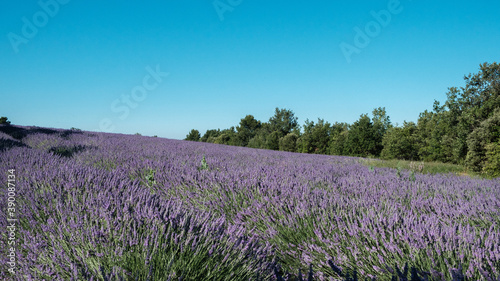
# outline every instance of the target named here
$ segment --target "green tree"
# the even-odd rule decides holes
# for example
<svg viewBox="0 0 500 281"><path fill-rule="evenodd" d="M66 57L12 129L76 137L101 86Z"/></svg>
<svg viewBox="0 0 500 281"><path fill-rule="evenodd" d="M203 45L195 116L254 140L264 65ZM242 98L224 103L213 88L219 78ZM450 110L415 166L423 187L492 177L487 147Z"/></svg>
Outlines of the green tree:
<svg viewBox="0 0 500 281"><path fill-rule="evenodd" d="M373 155L380 155L381 151L382 151L383 147L382 141L384 136L388 129L390 129L392 126L390 119L386 112L385 107L378 107L372 111L373 118L372 118L374 129L374 134L375 132L374 138L376 143L375 154Z"/></svg>
<svg viewBox="0 0 500 281"><path fill-rule="evenodd" d="M267 122L263 122L260 127L256 131L254 137L252 137L249 141L247 146L250 147L254 148L267 149L267 138L271 132L270 126Z"/></svg>
<svg viewBox="0 0 500 281"><path fill-rule="evenodd" d="M403 127L392 127L388 129L383 138L383 149L381 153L381 157L385 159L392 159L415 160L419 160L418 153L418 149L416 136L417 128L416 124L412 122L404 122Z"/></svg>
<svg viewBox="0 0 500 281"><path fill-rule="evenodd" d="M372 118L374 125L376 125L380 127L379 129L383 131L387 130L388 129L393 126L392 125L390 119L390 118L387 114L385 107L377 107L379 108L375 108L372 112L373 118Z"/></svg>
<svg viewBox="0 0 500 281"><path fill-rule="evenodd" d="M329 154L334 155L347 155L348 153L346 149L346 144L348 136L348 131L349 125L346 123L336 123L332 125L332 129L331 138L329 144Z"/></svg>
<svg viewBox="0 0 500 281"><path fill-rule="evenodd" d="M298 136L294 133L290 133L285 136L279 139L279 150L284 151L295 152L296 150Z"/></svg>
<svg viewBox="0 0 500 281"><path fill-rule="evenodd" d="M417 124L417 132L416 136L418 145L418 150L419 158L425 161L445 161L451 158L446 156L443 139L449 129L443 112L440 108L439 103L435 102L434 113L426 110L420 114Z"/></svg>
<svg viewBox="0 0 500 281"><path fill-rule="evenodd" d="M201 137L200 141L202 142L206 142L213 143L215 140L221 133L220 129L210 129L205 132L205 134Z"/></svg>
<svg viewBox="0 0 500 281"><path fill-rule="evenodd" d="M240 125L236 127L237 133L237 137L239 145L243 146L247 146L249 141L253 138L261 127L261 122L257 120L252 115L248 115L244 118L240 120Z"/></svg>
<svg viewBox="0 0 500 281"><path fill-rule="evenodd" d="M446 124L448 129L442 139L443 146L446 159L442 160L460 163L467 157L468 151L468 147L467 143L468 137L483 121L491 117L494 113L495 109L500 108L500 64L496 63L489 64L485 63L480 65L479 72L464 77L465 83L465 87L458 88L454 87L449 88L447 95L447 100L444 105L447 111L443 113L446 120Z"/></svg>
<svg viewBox="0 0 500 281"><path fill-rule="evenodd" d="M266 142L266 138L264 134L258 134L249 140L247 147L255 148L266 149L267 147Z"/></svg>
<svg viewBox="0 0 500 281"><path fill-rule="evenodd" d="M293 131L296 131L300 129L298 123L298 118L294 115L293 111L286 109L281 109L275 108L275 114L269 120L270 128L272 132L278 132L279 137L282 137Z"/></svg>
<svg viewBox="0 0 500 281"><path fill-rule="evenodd" d="M484 165L483 170L486 174L492 177L500 177L500 141L496 141L498 142L493 142L486 145L486 160Z"/></svg>
<svg viewBox="0 0 500 281"><path fill-rule="evenodd" d="M301 136L299 142L299 152L307 153L311 153L326 154L328 151L332 130L330 123L326 122L322 119L318 118L318 122L316 124L312 121L306 120L303 126L304 132Z"/></svg>
<svg viewBox="0 0 500 281"><path fill-rule="evenodd" d="M0 124L10 125L11 124L10 120L9 122L7 117L0 117Z"/></svg>
<svg viewBox="0 0 500 281"><path fill-rule="evenodd" d="M192 129L186 137L185 140L194 141L199 141L201 137L201 136L198 130L194 129Z"/></svg>
<svg viewBox="0 0 500 281"><path fill-rule="evenodd" d="M467 167L474 171L478 172L482 171L488 161L488 171L491 173L494 169L497 150L496 144L500 139L500 109L497 109L493 115L485 121L481 122L479 127L474 130L467 138L468 151L465 163Z"/></svg>
<svg viewBox="0 0 500 281"><path fill-rule="evenodd" d="M307 119L306 118L304 126L303 127L304 132L297 141L297 151L301 153L310 153L314 151L312 142L312 131L314 127L314 122Z"/></svg>
<svg viewBox="0 0 500 281"><path fill-rule="evenodd" d="M344 147L348 155L355 156L377 156L379 152L379 140L375 129L373 124L371 120L367 114L362 114L358 120L353 123L350 127Z"/></svg>
<svg viewBox="0 0 500 281"><path fill-rule="evenodd" d="M461 164L465 161L468 166L474 169L481 169L482 164L476 161L484 161L485 146L481 145L481 150L476 150L470 153L470 147L476 147L478 134L484 131L477 131L471 140L470 135L481 126L481 122L485 121L493 115L496 108L500 108L500 65L496 63L485 63L480 65L480 71L475 74L470 74L464 78L465 86L460 88L454 87L448 89L446 102L442 106L435 100L433 112L426 111L420 115L417 125L418 129L419 156L426 161L434 161L451 162Z"/></svg>
<svg viewBox="0 0 500 281"><path fill-rule="evenodd" d="M279 140L281 136L279 131L273 131L273 132L269 134L266 138L266 147L267 149L278 150L279 148Z"/></svg>
<svg viewBox="0 0 500 281"><path fill-rule="evenodd" d="M213 142L219 144L234 145L238 145L238 142L236 136L236 131L234 127L235 126L233 126L228 129L225 129L221 131L219 135L215 138Z"/></svg>

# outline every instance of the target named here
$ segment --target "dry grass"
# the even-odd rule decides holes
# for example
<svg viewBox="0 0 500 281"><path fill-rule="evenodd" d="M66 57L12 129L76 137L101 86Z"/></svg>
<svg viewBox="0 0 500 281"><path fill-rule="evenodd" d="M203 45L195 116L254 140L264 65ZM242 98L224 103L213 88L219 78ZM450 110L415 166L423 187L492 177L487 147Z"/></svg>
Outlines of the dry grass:
<svg viewBox="0 0 500 281"><path fill-rule="evenodd" d="M428 173L432 174L443 173L451 173L462 176L477 176L477 174L471 172L465 167L461 165L453 164L449 163L433 162L411 161L394 159L394 160L367 159L366 159L362 159L361 163L367 166L374 167L385 167L397 169L404 169L426 174Z"/></svg>

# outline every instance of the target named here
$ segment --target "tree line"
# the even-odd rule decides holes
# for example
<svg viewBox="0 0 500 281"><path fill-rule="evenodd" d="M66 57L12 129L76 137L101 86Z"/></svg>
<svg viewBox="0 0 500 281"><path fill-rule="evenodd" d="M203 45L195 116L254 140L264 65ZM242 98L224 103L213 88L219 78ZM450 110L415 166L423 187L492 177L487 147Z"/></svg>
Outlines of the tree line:
<svg viewBox="0 0 500 281"><path fill-rule="evenodd" d="M185 140L295 152L366 157L378 157L384 159L395 159L419 161L437 161L464 165L472 171L493 176L500 176L500 63L481 63L478 73L465 76L465 87L449 87L446 103L442 104L435 100L432 111L426 110L419 115L417 122L405 122L398 126L393 125L384 107L375 108L371 115L363 114L352 124L340 122L331 123L320 118L316 121L306 120L301 129L293 110L276 108L273 116L266 122L256 120L253 115L248 115L241 119L240 124L223 130L217 129L207 130L203 136L195 129L190 131Z"/></svg>

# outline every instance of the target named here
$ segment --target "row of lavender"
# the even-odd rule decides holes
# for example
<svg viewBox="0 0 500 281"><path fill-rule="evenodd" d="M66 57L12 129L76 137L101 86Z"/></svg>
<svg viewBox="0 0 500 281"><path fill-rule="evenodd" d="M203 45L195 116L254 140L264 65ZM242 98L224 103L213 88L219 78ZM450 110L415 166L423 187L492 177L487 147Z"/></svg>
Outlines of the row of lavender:
<svg viewBox="0 0 500 281"><path fill-rule="evenodd" d="M451 279L450 269L462 267L468 280L486 280L500 275L500 181L467 178L450 175L417 175L409 181L409 175L389 169L369 169L359 164L356 158L298 154L135 136L55 130L36 130L21 128L33 133L0 135L7 145L0 154L2 194L6 194L6 170L16 168L19 188L17 198L22 218L18 234L18 280L57 280L101 279L104 272L114 272L143 280L149 277L159 280L183 276L192 280L247 280L259 274L261 278L274 280L273 267L278 263L287 271L306 271L312 263L315 280L327 280L339 278L327 260L344 270L356 268L362 276L384 279L392 275L385 267L402 267L407 260L420 270L430 272L444 279ZM1 213L0 229L6 228L6 215ZM6 234L2 232L0 247L6 249ZM7 200L1 200L0 208L5 211ZM2 257L0 267L7 268L6 260ZM7 277L6 269L0 277Z"/></svg>

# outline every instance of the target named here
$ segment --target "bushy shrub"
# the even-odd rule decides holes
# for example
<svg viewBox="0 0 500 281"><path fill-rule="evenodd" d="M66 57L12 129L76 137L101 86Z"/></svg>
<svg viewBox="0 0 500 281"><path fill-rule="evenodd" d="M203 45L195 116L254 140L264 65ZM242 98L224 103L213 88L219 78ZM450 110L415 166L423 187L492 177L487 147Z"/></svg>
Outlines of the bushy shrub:
<svg viewBox="0 0 500 281"><path fill-rule="evenodd" d="M185 140L194 141L200 141L201 137L201 136L198 130L194 129L192 129L186 137Z"/></svg>
<svg viewBox="0 0 500 281"><path fill-rule="evenodd" d="M285 136L279 139L279 150L284 151L295 152L296 150L298 136L294 133L290 133Z"/></svg>
<svg viewBox="0 0 500 281"><path fill-rule="evenodd" d="M403 127L394 127L389 129L384 136L382 143L384 148L381 153L381 157L386 159L418 160L418 154L417 145L416 141L415 134L417 128L415 124L412 122L407 123L405 122Z"/></svg>
<svg viewBox="0 0 500 281"><path fill-rule="evenodd" d="M488 164L488 172L490 173L495 172L494 160L496 156L496 147L495 143L500 140L500 109L497 109L493 115L493 116L482 122L479 127L474 130L467 138L468 151L466 159L466 163L467 167L476 172L484 171L485 167L488 156L489 157L492 162ZM496 172L500 172L500 169L496 168ZM486 155L489 150L489 156Z"/></svg>
<svg viewBox="0 0 500 281"><path fill-rule="evenodd" d="M500 142L494 142L496 143L491 143L487 145L486 146L486 161L483 169L485 173L489 176L494 177L500 177Z"/></svg>
<svg viewBox="0 0 500 281"><path fill-rule="evenodd" d="M266 144L268 149L277 150L279 149L279 143L280 133L276 131L273 132L267 136L266 140Z"/></svg>
<svg viewBox="0 0 500 281"><path fill-rule="evenodd" d="M11 124L10 120L9 122L7 117L0 117L0 124L10 125Z"/></svg>
<svg viewBox="0 0 500 281"><path fill-rule="evenodd" d="M249 140L247 147L254 148L259 148L263 149L267 148L266 145L266 139L264 134L259 134Z"/></svg>
<svg viewBox="0 0 500 281"><path fill-rule="evenodd" d="M75 146L62 146L52 147L49 151L58 156L71 158L74 154L82 151L86 149L86 147L81 145L77 145Z"/></svg>

